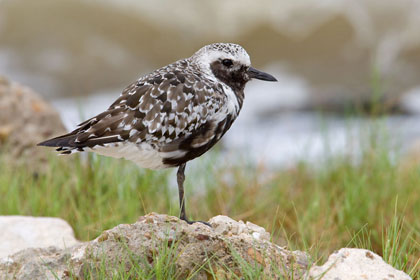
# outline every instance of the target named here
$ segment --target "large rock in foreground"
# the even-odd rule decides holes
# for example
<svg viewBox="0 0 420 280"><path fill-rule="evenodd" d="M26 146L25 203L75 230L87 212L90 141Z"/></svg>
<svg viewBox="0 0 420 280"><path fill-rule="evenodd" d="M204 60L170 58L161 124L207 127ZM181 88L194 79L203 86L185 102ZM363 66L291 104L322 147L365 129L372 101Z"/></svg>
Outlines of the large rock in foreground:
<svg viewBox="0 0 420 280"><path fill-rule="evenodd" d="M0 261L0 275L6 275L14 279L56 279L54 274L61 279L77 278L84 279L87 274L97 278L115 276L116 268L130 270L134 263L144 269L152 265L156 265L160 258L167 258L174 262L179 279L184 279L202 267L195 275L195 279L207 279L210 269L222 279L231 278L235 274L241 276L240 259L260 267L268 277L276 278L276 274L294 275L295 278L304 274L308 265L308 258L306 254L298 251L292 252L270 242L270 235L262 228L251 223L238 222L224 216L213 217L209 222L212 228L200 223L188 224L175 217L153 213L140 218L135 224L123 224L104 232L93 241L74 246L66 250L51 247L43 249L27 249Z"/></svg>
<svg viewBox="0 0 420 280"><path fill-rule="evenodd" d="M262 228L249 222L235 221L225 216L216 216L209 221L212 227L197 223L190 225L175 217L153 213L142 217L135 224L124 224L103 232L99 237L92 241L76 245L67 249L52 247L41 249L27 249L6 258L0 259L0 275L15 279L110 279L114 277L128 279L137 279L152 267L172 266L167 275L159 278L171 277L175 279L186 279L189 275L194 279L211 279L215 275L217 279L242 279L246 270L261 271L260 279L332 279L336 280L359 279L411 279L408 275L389 266L377 255L364 249L343 249L331 255L327 263L322 266L310 266L309 255L299 251L289 251L270 242L270 235Z"/></svg>
<svg viewBox="0 0 420 280"><path fill-rule="evenodd" d="M10 216L0 216L0 258L8 256L28 248L44 248L52 246L60 248L67 248L79 243L81 243L75 239L73 230L67 222L59 218L45 217Z"/></svg>

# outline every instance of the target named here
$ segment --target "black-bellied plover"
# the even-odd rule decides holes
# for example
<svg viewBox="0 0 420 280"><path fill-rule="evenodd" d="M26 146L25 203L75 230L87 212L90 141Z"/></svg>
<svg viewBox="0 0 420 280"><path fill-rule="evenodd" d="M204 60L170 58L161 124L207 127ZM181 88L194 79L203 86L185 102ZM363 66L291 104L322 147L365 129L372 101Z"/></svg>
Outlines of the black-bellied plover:
<svg viewBox="0 0 420 280"><path fill-rule="evenodd" d="M208 151L225 134L239 114L244 100L244 89L247 82L254 78L267 81L276 81L275 77L251 67L250 58L245 49L236 44L226 43L215 43L203 47L190 57L175 62L140 78L126 88L115 102L104 112L83 122L72 132L43 142L38 145L57 147L62 154L85 151L91 151L103 155L131 160L143 168L158 169L173 167L178 167L177 176L181 219L191 223L186 217L183 182L185 178L184 174L186 163Z"/></svg>

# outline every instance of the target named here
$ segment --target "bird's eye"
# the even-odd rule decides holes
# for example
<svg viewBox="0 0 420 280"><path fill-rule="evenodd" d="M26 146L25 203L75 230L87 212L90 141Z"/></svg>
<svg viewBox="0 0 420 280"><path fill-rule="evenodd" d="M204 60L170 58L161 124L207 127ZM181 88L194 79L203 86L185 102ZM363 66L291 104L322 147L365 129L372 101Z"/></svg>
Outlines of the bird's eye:
<svg viewBox="0 0 420 280"><path fill-rule="evenodd" d="M222 62L223 65L227 67L231 67L233 65L233 61L230 59L223 59Z"/></svg>

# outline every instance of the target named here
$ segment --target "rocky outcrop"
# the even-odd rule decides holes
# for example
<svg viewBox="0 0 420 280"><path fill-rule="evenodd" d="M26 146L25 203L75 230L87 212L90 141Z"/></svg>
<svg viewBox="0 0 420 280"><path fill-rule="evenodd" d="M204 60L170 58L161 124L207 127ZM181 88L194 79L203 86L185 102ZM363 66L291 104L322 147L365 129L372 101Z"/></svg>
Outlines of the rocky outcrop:
<svg viewBox="0 0 420 280"><path fill-rule="evenodd" d="M142 217L135 224L123 224L104 232L93 241L77 245L65 250L61 250L54 247L42 249L27 249L0 261L0 275L14 276L18 279L54 279L55 275L62 279L67 279L71 275L83 279L86 273L91 273L102 269L107 276L111 277L115 271L115 267L125 267L129 271L133 263L133 258L141 266L153 265L159 258L158 254L169 248L176 254L173 259L180 280L201 268L195 275L195 279L207 279L210 266L216 275L220 275L221 279L233 277L232 273L241 275L239 259L243 259L252 264L260 266L266 275L276 278L275 273L292 274L296 277L304 274L308 265L308 256L302 252L291 252L270 242L270 235L262 228L251 223L238 222L224 216L213 217L209 222L212 228L200 223L188 224L175 217L153 213ZM171 258L167 255L162 257Z"/></svg>
<svg viewBox="0 0 420 280"><path fill-rule="evenodd" d="M177 279L183 279L193 275L193 279L210 279L215 275L220 279L237 279L244 276L244 262L248 269L259 269L266 279L281 279L285 278L302 279L410 279L407 275L384 263L380 257L370 251L358 249L343 249L331 256L326 264L320 267L314 266L310 267L310 258L305 252L291 251L270 242L270 234L260 227L249 222L235 221L225 216L216 216L209 221L211 228L199 222L191 225L175 217L153 213L142 217L135 224L123 224L104 232L95 240L64 249L53 247L38 249L27 249L0 260L0 275L15 279L84 279L87 275L92 279L111 278L124 271L132 271L135 266L137 273L162 263L162 259L172 265Z"/></svg>
<svg viewBox="0 0 420 280"><path fill-rule="evenodd" d="M39 142L55 135L66 132L59 115L53 107L41 99L39 95L32 90L17 83L8 80L0 75L0 148L2 152L2 160L5 160L9 163L27 164L32 167L40 167L39 163L46 160L47 154L47 150L36 147Z"/></svg>
<svg viewBox="0 0 420 280"><path fill-rule="evenodd" d="M0 216L0 258L8 256L28 248L44 248L54 246L61 249L70 247L81 242L75 239L73 230L67 222L59 218L43 217L11 216Z"/></svg>

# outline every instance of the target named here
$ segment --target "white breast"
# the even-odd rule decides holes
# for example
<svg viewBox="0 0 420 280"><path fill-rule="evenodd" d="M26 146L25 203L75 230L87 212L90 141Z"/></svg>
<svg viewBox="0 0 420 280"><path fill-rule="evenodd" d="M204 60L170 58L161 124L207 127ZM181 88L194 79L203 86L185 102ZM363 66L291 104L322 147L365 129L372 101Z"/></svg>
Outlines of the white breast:
<svg viewBox="0 0 420 280"><path fill-rule="evenodd" d="M223 88L225 93L227 97L227 110L229 114L232 114L236 116L238 115L240 108L240 107L237 96L236 95L232 89L232 88L222 83Z"/></svg>
<svg viewBox="0 0 420 280"><path fill-rule="evenodd" d="M227 115L231 115L234 119L238 116L240 110L240 106L237 98L235 94L229 86L222 84L226 97L226 101L221 109L220 109L210 118L217 123L224 120L227 116Z"/></svg>

